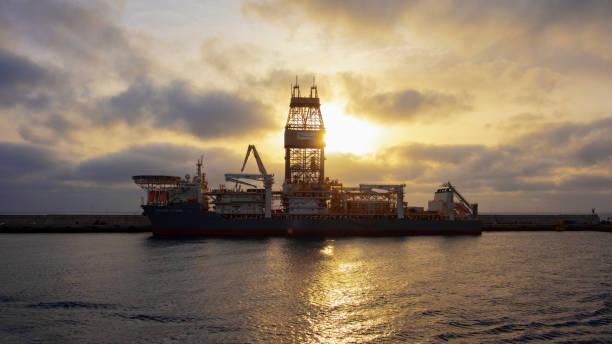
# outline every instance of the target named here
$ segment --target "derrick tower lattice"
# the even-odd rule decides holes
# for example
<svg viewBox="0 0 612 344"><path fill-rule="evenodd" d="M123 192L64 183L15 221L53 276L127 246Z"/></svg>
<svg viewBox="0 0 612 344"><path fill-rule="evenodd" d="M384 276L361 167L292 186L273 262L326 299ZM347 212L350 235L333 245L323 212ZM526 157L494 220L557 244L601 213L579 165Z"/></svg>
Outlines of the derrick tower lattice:
<svg viewBox="0 0 612 344"><path fill-rule="evenodd" d="M292 86L291 102L285 132L285 179L287 183L302 184L322 183L324 179L324 149L325 145L324 140L325 130L320 107L317 88L313 79L313 84L310 89L310 95L307 97L301 97L299 85L296 77L296 84Z"/></svg>
<svg viewBox="0 0 612 344"><path fill-rule="evenodd" d="M290 213L315 214L325 212L326 208L325 202L329 196L329 187L325 183L324 154L325 144L324 139L325 129L320 107L317 87L313 80L313 84L310 88L310 94L306 96L301 96L299 84L296 76L296 83L292 87L290 106L284 137L285 159L285 176L283 204L286 210Z"/></svg>

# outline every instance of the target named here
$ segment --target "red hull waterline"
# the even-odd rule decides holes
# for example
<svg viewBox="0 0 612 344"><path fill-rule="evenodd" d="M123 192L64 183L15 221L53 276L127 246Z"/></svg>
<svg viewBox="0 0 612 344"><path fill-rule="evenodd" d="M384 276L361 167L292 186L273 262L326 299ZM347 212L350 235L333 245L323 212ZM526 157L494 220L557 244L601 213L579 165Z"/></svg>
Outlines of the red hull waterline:
<svg viewBox="0 0 612 344"><path fill-rule="evenodd" d="M262 236L359 236L398 236L421 235L481 235L481 229L443 230L428 229L418 230L419 229L402 230L398 231L361 229L347 230L323 230L319 229L307 230L295 230L291 229L285 230L238 229L171 229L153 228L152 233L156 236L206 236L229 237Z"/></svg>

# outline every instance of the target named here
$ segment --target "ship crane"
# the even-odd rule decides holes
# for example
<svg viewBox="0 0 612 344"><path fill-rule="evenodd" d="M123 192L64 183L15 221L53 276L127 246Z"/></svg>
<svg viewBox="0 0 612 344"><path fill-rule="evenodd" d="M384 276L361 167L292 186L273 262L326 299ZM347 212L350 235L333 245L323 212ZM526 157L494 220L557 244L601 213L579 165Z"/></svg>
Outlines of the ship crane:
<svg viewBox="0 0 612 344"><path fill-rule="evenodd" d="M233 182L237 184L240 184L256 188L257 186L253 184L246 182L243 181L237 178L254 179L252 178L248 178L252 176L258 176L256 175L235 174L226 174L224 179L228 182Z"/></svg>
<svg viewBox="0 0 612 344"><path fill-rule="evenodd" d="M272 197L271 190L273 183L274 174L268 174L260 157L254 145L249 145L247 151L241 170L243 172L247 162L251 152L252 152L256 160L260 174L225 174L225 180L254 187L256 186L238 179L246 179L263 182L265 190L265 218L271 218L271 201Z"/></svg>
<svg viewBox="0 0 612 344"><path fill-rule="evenodd" d="M461 202L461 203L469 212L469 213L472 217L476 217L478 214L478 203L476 203L470 204L459 192L451 183L449 180L448 182L441 185L441 186L446 188L457 196Z"/></svg>
<svg viewBox="0 0 612 344"><path fill-rule="evenodd" d="M397 210L397 219L404 219L403 198L403 193L404 195L403 189L405 186L405 184L399 184L395 185L391 184L360 184L359 188L361 192L367 192L375 194L381 194L372 189L377 189L386 190L390 192L396 193L397 198L397 202L396 206Z"/></svg>

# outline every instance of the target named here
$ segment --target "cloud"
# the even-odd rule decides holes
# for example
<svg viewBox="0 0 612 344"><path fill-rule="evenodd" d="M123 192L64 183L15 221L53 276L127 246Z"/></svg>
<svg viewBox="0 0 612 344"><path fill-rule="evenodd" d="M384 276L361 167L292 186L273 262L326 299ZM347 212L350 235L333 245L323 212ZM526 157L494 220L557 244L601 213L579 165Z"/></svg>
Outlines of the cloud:
<svg viewBox="0 0 612 344"><path fill-rule="evenodd" d="M27 140L30 143L0 143L3 201L8 208L16 198L40 208L64 202L78 208L90 191L110 199L94 201L130 207L126 199L138 191L128 177L139 173L193 174L193 160L204 152L211 178L233 169L227 161L241 161L231 150L253 136L270 148L287 112L290 85L296 73L302 77L302 86L309 87L311 74L316 74L322 101L346 104L345 113L395 127L392 138L383 138L384 147L370 157L347 154L328 154L328 174L347 183L405 181L413 192L430 194L437 184L449 179L495 205L502 199L517 202L539 199L556 204L548 195L562 192L586 203L588 194L610 195L609 179L612 168L612 134L607 87L612 70L611 2L554 0L499 2L471 0L411 1L244 1L243 11L274 23L245 22L233 5L197 18L220 21L242 20L225 32L206 22L206 31L181 18L181 26L169 28L170 21L154 27L122 2L9 0L0 3L0 117L5 124L0 133L7 140ZM441 144L401 143L402 134L422 130L413 138ZM282 171L282 158L265 162L269 170ZM211 148L141 142L181 141ZM156 50L184 44L179 53ZM201 40L182 39L193 32L202 33ZM479 123L487 123L487 132L478 132ZM279 32L276 23L287 29Z"/></svg>
<svg viewBox="0 0 612 344"><path fill-rule="evenodd" d="M0 179L5 180L17 179L27 177L33 174L43 173L47 173L61 164L52 152L47 149L28 144L5 142L0 142Z"/></svg>
<svg viewBox="0 0 612 344"><path fill-rule="evenodd" d="M241 158L233 151L220 147L201 149L193 146L162 143L133 146L123 150L84 161L76 165L72 178L85 181L114 183L131 182L131 176L152 174L184 176L186 172L193 175L196 161L202 154L204 158L204 168L208 175L212 175L216 182L221 182L220 178L223 174L222 168L229 168L228 161L234 161L238 165Z"/></svg>
<svg viewBox="0 0 612 344"><path fill-rule="evenodd" d="M74 3L59 1L9 1L0 4L0 17L14 40L0 40L0 71L3 77L0 81L0 106L11 110L0 112L2 118L15 118L14 127L21 138L37 144L73 146L77 144L90 145L100 140L99 135L107 137L109 132L115 133L128 127L148 135L159 130L186 133L201 140L212 138L233 137L246 133L258 134L272 128L275 123L270 106L243 93L219 87L206 90L196 89L192 83L167 74L160 68L151 69L153 62L144 46L135 42L148 40L144 35L130 32L116 21L122 8L100 2ZM83 142L85 131L90 131L89 142ZM221 56L216 55L209 58L221 64ZM238 49L239 55L248 50Z"/></svg>
<svg viewBox="0 0 612 344"><path fill-rule="evenodd" d="M468 94L457 95L431 90L422 91L410 88L401 88L397 90L385 92L376 92L377 87L375 83L350 73L343 73L338 75L348 94L347 112L373 120L384 123L411 122L434 122L454 114L465 112L471 109L471 98Z"/></svg>
<svg viewBox="0 0 612 344"><path fill-rule="evenodd" d="M491 192L497 196L507 192L529 194L535 192L554 192L559 190L577 192L603 192L612 193L610 182L612 178L612 145L610 141L612 134L612 116L600 119L583 123L569 122L561 124L539 126L531 132L499 145L491 146L480 144L465 145L408 143L389 147L379 151L369 159L362 159L349 155L333 156L333 159L339 158L341 162L328 162L328 176L343 179L346 175L348 183L357 183L360 177L371 178L371 182L406 182L422 191L424 187L432 188L446 180L450 180L475 192ZM365 171L358 174L354 171Z"/></svg>
<svg viewBox="0 0 612 344"><path fill-rule="evenodd" d="M571 0L556 0L505 2L493 2L485 0L447 0L439 1L434 4L428 1L418 0L409 1L397 0L385 0L374 2L363 0L356 1L338 0L329 1L319 0L300 2L286 2L278 0L254 0L244 2L244 8L247 13L253 13L269 20L279 20L287 14L306 14L311 20L319 22L330 22L339 21L341 26L346 26L361 33L358 27L384 26L387 32L417 20L417 25L423 25L428 20L437 19L435 27L431 24L429 29L434 31L441 28L454 28L462 31L484 26L502 28L506 25L524 28L530 32L540 32L558 26L582 26L574 29L578 31L600 26L604 29L610 27L608 14L612 11L612 5L606 0L588 0L577 3ZM497 35L503 35L507 33L503 31Z"/></svg>
<svg viewBox="0 0 612 344"><path fill-rule="evenodd" d="M562 123L547 123L540 126L534 131L519 138L513 141L513 145L520 145L531 150L545 152L550 155L557 157L565 161L571 162L572 166L589 166L608 163L612 158L612 117L606 117L583 123L568 122Z"/></svg>
<svg viewBox="0 0 612 344"><path fill-rule="evenodd" d="M112 18L118 18L118 9L98 1L89 1L85 3L73 3L56 0L47 1L23 0L8 0L0 3L0 18L7 23L11 32L23 46L41 48L45 51L44 57L62 67L75 72L83 77L95 74L112 72L117 76L124 79L142 75L149 66L148 60L130 39L128 34ZM112 70L106 67L113 65Z"/></svg>
<svg viewBox="0 0 612 344"><path fill-rule="evenodd" d="M551 68L566 73L572 71L610 74L612 69L611 51L612 39L609 33L612 28L609 18L612 13L612 4L605 0L590 0L577 2L569 0L517 1L457 0L427 1L421 0L409 1L397 0L375 1L328 1L320 0L297 2L274 0L251 0L244 3L244 11L262 18L267 21L280 24L292 29L297 25L305 25L303 18L323 37L350 37L347 41L354 45L365 43L386 47L397 45L421 45L431 48L449 51L460 60L466 57L482 61L511 59Z"/></svg>
<svg viewBox="0 0 612 344"><path fill-rule="evenodd" d="M450 180L472 201L480 201L483 208L492 211L554 210L553 205L560 211L606 205L612 195L612 145L599 147L598 154L585 156L583 152L598 142L608 142L612 128L612 116L588 122L568 122L554 126L543 125L517 139L499 145L489 146L478 144L467 145L407 143L388 147L368 156L333 153L327 155L326 175L347 185L363 183L407 183L407 200L414 204L424 205L440 183ZM89 207L95 209L130 209L137 211L137 202L140 192L131 181L131 176L141 174L161 174L182 176L195 170L194 162L200 155L204 155L204 169L212 186L223 182L223 173L239 170L242 155L222 147L200 148L193 146L161 143L132 146L110 154L102 155L76 163L68 163L52 151L29 144L2 142L0 146L0 185L5 191L0 199L0 208L4 211L60 209L59 204L66 204L64 210L83 211ZM268 170L278 170L280 166L278 162L265 160ZM572 196L571 202L563 203L559 199ZM99 195L88 200L83 195ZM79 206L74 199L82 200L83 204ZM276 185L283 183L279 178Z"/></svg>
<svg viewBox="0 0 612 344"><path fill-rule="evenodd" d="M220 38L214 38L206 40L202 46L202 56L204 61L222 75L234 78L254 68L260 61L260 56L263 52L255 46L250 44L229 45Z"/></svg>
<svg viewBox="0 0 612 344"><path fill-rule="evenodd" d="M160 128L168 128L179 131L186 131L195 136L205 138L234 136L249 132L254 132L273 128L274 124L268 107L257 101L243 98L231 93L220 91L198 91L185 81L175 81L167 85L157 85L147 80L142 79L132 84L126 91L106 99L100 103L101 115L97 120L102 124L122 121L135 125L144 120L152 121L153 125Z"/></svg>
<svg viewBox="0 0 612 344"><path fill-rule="evenodd" d="M466 104L464 100L456 96L432 91L425 91L423 92L412 89L406 89L395 92L378 93L368 97L352 99L348 110L352 113L367 113L369 118L377 120L386 123L392 122L396 120L403 121L410 121L419 120L424 122L428 122L447 117L456 112L460 112L469 110L470 106Z"/></svg>
<svg viewBox="0 0 612 344"><path fill-rule="evenodd" d="M612 175L608 174L598 173L591 173L589 174L583 174L572 176L568 179L564 180L560 187L564 189L575 190L591 190L612 191Z"/></svg>
<svg viewBox="0 0 612 344"><path fill-rule="evenodd" d="M46 70L26 57L18 55L8 51L0 49L0 107L11 107L17 105L33 108L43 108L49 101L49 88L55 84L54 76Z"/></svg>
<svg viewBox="0 0 612 344"><path fill-rule="evenodd" d="M320 37L325 38L332 36L340 36L348 34L359 38L361 42L366 41L372 43L388 42L396 38L395 32L388 29L403 17L405 12L413 6L413 1L391 1L385 0L372 2L367 0L349 1L342 0L330 1L285 2L274 0L264 0L260 1L243 1L243 12L249 15L256 15L268 21L285 25L294 29L302 25L304 15L315 21L325 34Z"/></svg>
<svg viewBox="0 0 612 344"><path fill-rule="evenodd" d="M350 1L344 0L323 1L319 0L304 2L295 2L283 3L279 1L271 0L266 0L262 1L244 1L244 11L255 13L264 17L272 19L279 19L283 11L287 9L293 10L285 13L291 13L298 10L303 10L311 14L318 12L324 18L338 17L349 18L352 20L360 20L369 24L393 23L401 18L403 12L411 7L414 1L395 1L384 0L376 2L365 0Z"/></svg>
<svg viewBox="0 0 612 344"><path fill-rule="evenodd" d="M137 212L139 204L138 200L142 192L131 180L131 176L142 174L157 174L182 176L195 173L195 160L204 155L204 170L211 185L223 182L223 173L232 170L229 161L235 161L235 170L239 169L242 156L222 147L201 149L195 146L166 144L153 144L133 146L114 153L99 156L76 163L67 162L51 150L29 144L19 143L0 142L0 187L3 191L0 195L0 212L40 212L53 211L58 212L109 211L128 211Z"/></svg>
<svg viewBox="0 0 612 344"><path fill-rule="evenodd" d="M96 116L95 106L101 94L109 92L106 86L119 87L149 72L150 60L144 50L134 43L131 35L117 23L118 8L96 1L78 3L52 0L43 2L26 0L22 1L7 0L0 3L0 20L3 31L0 39L0 117L5 121L10 120L11 128L15 128L20 137L32 143L52 145L73 140L76 133L83 129L88 129L93 137L97 131L90 120Z"/></svg>

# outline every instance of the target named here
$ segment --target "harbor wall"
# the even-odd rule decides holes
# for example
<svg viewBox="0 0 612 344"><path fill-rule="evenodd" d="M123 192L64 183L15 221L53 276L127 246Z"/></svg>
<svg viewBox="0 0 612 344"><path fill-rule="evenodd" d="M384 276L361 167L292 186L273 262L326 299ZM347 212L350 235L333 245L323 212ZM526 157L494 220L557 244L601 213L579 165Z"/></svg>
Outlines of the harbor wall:
<svg viewBox="0 0 612 344"><path fill-rule="evenodd" d="M585 225L600 224L600 219L598 215L562 215L564 214L556 215L497 215L493 214L491 215L480 215L479 218L485 225L495 225L522 224L545 225L555 225L560 222L564 224Z"/></svg>
<svg viewBox="0 0 612 344"><path fill-rule="evenodd" d="M67 214L65 215L0 215L0 233L46 233L109 232L151 232L151 224L144 215L111 215L105 214L75 215ZM501 215L489 214L491 215L480 215L479 219L483 222L483 231L538 231L557 230L580 231L612 231L612 225L601 223L599 216L594 215Z"/></svg>
<svg viewBox="0 0 612 344"><path fill-rule="evenodd" d="M148 219L142 215L119 215L97 214L93 215L81 214L77 215L68 214L64 215L0 215L0 232L103 232L147 232L151 230L151 225Z"/></svg>
<svg viewBox="0 0 612 344"><path fill-rule="evenodd" d="M555 215L500 215L492 214L490 215L480 215L479 218L483 225L483 231L540 231L553 230L586 231L590 230L599 231L610 231L612 228L609 224L602 224L600 218L597 214L579 215L567 215L563 214Z"/></svg>

